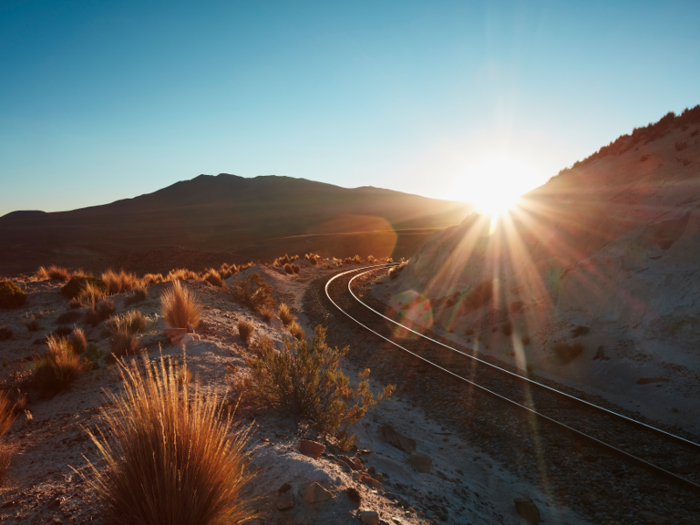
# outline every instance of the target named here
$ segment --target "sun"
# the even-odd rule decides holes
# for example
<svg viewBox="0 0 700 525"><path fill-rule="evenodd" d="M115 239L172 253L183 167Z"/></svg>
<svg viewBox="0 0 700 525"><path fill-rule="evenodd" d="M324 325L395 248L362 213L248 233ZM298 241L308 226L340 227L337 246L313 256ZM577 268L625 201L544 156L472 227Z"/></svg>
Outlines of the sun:
<svg viewBox="0 0 700 525"><path fill-rule="evenodd" d="M542 178L531 168L519 162L505 158L494 157L473 165L466 168L455 189L460 194L458 199L474 204L477 212L491 216L494 221L500 216L516 206L521 195L543 183Z"/></svg>

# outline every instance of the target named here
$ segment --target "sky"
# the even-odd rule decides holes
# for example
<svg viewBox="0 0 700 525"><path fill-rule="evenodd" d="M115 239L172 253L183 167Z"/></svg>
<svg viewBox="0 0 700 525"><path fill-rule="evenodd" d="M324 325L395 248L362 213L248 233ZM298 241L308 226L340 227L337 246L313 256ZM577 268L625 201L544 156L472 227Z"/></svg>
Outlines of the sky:
<svg viewBox="0 0 700 525"><path fill-rule="evenodd" d="M16 209L69 210L148 193L200 174L287 175L352 187L371 185L437 198L476 201L483 192L522 192L544 183L550 177L632 129L700 103L700 2L586 1L454 2L374 1L272 2L84 1L0 0L0 216Z"/></svg>

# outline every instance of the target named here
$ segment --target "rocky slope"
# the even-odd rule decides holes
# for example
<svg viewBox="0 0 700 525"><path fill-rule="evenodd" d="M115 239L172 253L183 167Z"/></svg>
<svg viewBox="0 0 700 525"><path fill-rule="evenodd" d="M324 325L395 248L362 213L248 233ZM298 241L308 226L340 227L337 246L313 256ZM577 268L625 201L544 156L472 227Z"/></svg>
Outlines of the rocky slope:
<svg viewBox="0 0 700 525"><path fill-rule="evenodd" d="M528 369L582 386L652 417L699 432L700 422L696 410L700 389L700 241L700 106L679 116L668 115L660 121L621 138L522 198L520 205L492 229L489 219L474 214L458 225L435 234L418 250L398 278L380 292L384 300L396 302L407 320L432 325L482 351L515 361L524 371Z"/></svg>

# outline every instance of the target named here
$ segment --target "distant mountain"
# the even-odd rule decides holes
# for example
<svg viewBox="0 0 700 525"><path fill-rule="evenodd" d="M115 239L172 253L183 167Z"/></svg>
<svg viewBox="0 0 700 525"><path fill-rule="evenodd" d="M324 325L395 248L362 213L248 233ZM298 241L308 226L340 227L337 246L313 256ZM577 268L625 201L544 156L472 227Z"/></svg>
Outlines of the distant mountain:
<svg viewBox="0 0 700 525"><path fill-rule="evenodd" d="M197 249L230 250L253 244L257 245L288 236L394 230L438 228L459 223L472 209L466 203L436 200L394 191L370 187L348 189L320 182L281 176L264 176L245 178L229 174L215 176L201 175L191 180L182 181L152 193L103 205L64 212L12 212L0 218L0 246L16 249L41 249L65 246L86 248L101 253L109 253L166 246L178 246Z"/></svg>

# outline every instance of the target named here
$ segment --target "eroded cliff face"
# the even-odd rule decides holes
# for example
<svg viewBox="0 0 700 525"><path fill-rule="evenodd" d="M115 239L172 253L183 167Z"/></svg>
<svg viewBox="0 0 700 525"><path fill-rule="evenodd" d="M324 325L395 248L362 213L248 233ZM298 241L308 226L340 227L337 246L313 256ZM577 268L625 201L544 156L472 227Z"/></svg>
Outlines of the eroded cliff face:
<svg viewBox="0 0 700 525"><path fill-rule="evenodd" d="M388 301L399 302L411 297L430 304L432 327L489 353L514 360L520 366L611 394L619 401L645 394L637 388L637 380L670 379L653 385L655 399L663 405L653 415L668 412L679 415L685 401L696 403L700 385L700 158L699 123L675 127L672 121L661 135L650 142L622 141L614 152L567 171L524 197L519 207L493 227L488 218L473 214L459 225L437 233L425 242L397 279L381 292ZM553 347L560 342L567 343L582 342L583 352L570 361L560 359ZM485 301L474 300L477 287L491 282L492 296ZM505 323L514 326L514 334L505 338L500 327ZM408 319L413 309L404 307Z"/></svg>

